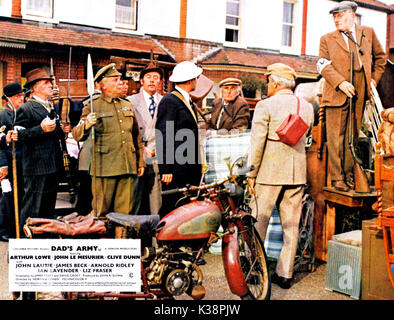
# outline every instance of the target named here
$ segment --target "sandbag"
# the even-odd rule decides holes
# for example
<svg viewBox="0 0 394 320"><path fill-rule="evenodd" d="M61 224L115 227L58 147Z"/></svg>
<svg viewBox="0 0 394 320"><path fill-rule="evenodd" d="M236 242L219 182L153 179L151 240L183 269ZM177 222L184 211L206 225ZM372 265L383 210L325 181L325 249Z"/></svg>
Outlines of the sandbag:
<svg viewBox="0 0 394 320"><path fill-rule="evenodd" d="M31 238L33 234L38 235L48 233L62 235L72 236L93 234L100 235L106 233L106 227L104 221L98 219L98 218L91 215L81 216L76 213L71 214L57 219L35 218L27 218L26 222L23 229L26 236Z"/></svg>

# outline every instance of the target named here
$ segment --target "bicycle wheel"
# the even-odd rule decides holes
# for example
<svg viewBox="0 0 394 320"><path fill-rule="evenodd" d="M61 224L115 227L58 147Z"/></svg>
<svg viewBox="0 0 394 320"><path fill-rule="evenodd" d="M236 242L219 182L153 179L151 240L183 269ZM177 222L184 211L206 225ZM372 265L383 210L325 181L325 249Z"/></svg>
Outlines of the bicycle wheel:
<svg viewBox="0 0 394 320"><path fill-rule="evenodd" d="M264 248L263 243L260 238L255 227L251 227L242 232L239 232L238 239L240 258L239 256L241 266L248 288L248 293L240 299L247 300L269 300L271 293L271 284L268 267L266 254Z"/></svg>

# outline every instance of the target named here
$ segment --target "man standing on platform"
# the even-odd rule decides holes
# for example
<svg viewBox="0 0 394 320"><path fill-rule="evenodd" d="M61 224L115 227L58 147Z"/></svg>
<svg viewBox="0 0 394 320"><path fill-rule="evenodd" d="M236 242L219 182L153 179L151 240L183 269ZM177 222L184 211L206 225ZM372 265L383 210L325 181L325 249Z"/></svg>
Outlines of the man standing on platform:
<svg viewBox="0 0 394 320"><path fill-rule="evenodd" d="M357 5L354 1L341 1L330 12L333 16L336 30L321 37L320 41L319 58L317 65L318 72L323 76L325 80L321 105L325 106L329 171L333 187L340 191L348 191L354 188L354 182L352 170L354 162L349 145L349 124L351 117L349 113L349 99L353 97L355 109L356 127L356 135L360 130L364 111L365 101L370 95L371 84L376 86L384 72L386 61L384 52L377 38L373 29L355 24ZM350 84L350 52L354 52L354 84Z"/></svg>
<svg viewBox="0 0 394 320"><path fill-rule="evenodd" d="M158 91L160 87L163 76L163 70L152 63L146 66L141 72L140 77L140 81L142 86L139 93L128 97L134 108L144 146L144 158L147 165L144 175L138 178L136 183L133 213L138 214L158 214L161 206L161 185L157 160L156 158L155 127L157 115L157 107L163 97Z"/></svg>
<svg viewBox="0 0 394 320"><path fill-rule="evenodd" d="M200 183L202 172L198 125L198 115L189 93L196 88L197 79L203 70L190 61L184 61L176 65L169 80L175 84L175 90L163 97L158 106L156 126L156 149L159 165L159 170L161 177L162 189L166 190L183 187L188 184L195 185L199 185ZM184 195L175 193L174 195L167 195L162 197L162 206L160 212L160 216L164 216L174 209L178 200Z"/></svg>
<svg viewBox="0 0 394 320"><path fill-rule="evenodd" d="M277 284L282 288L286 289L290 288L293 271L294 260L298 243L299 223L302 212L302 200L304 192L304 184L306 184L306 159L305 142L306 132L299 140L296 145L292 146L278 140L276 131L289 114L295 114L298 107L300 116L307 125L311 126L313 121L313 108L311 104L295 96L292 91L295 85L295 71L290 67L281 63L276 63L267 67L268 75L268 98L259 102L256 106L252 122L251 135L251 141L248 164L255 168L248 175L248 182L250 193L256 196L252 198L251 206L253 214L257 219L256 227L260 235L261 239L265 239L269 220L276 204L278 208L282 226L284 243L277 263L276 270L271 279L273 283Z"/></svg>
<svg viewBox="0 0 394 320"><path fill-rule="evenodd" d="M122 88L121 73L116 70L115 64L111 63L98 71L94 79L100 85L101 95L93 101L93 112L91 112L90 101L83 107L80 124L73 131L74 140L81 141L87 139L94 125L95 145L92 151L95 162L95 168L90 167L90 174L95 177L95 190L92 203L94 213L99 217L103 217L108 213L112 211L129 215L132 212L135 178L144 174L145 164L143 157L143 148L138 126L132 106L130 102L121 98Z"/></svg>

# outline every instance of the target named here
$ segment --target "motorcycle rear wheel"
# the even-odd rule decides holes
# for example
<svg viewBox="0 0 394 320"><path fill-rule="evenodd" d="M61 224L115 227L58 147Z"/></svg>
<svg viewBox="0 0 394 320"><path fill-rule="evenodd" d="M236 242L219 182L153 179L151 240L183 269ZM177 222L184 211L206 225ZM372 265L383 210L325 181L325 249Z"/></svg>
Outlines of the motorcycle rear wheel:
<svg viewBox="0 0 394 320"><path fill-rule="evenodd" d="M255 227L254 226L238 234L239 251L240 255L239 257L242 269L248 288L248 293L244 296L240 298L243 300L269 300L271 295L271 284L266 254L263 244ZM247 233L247 238L242 234L245 232Z"/></svg>

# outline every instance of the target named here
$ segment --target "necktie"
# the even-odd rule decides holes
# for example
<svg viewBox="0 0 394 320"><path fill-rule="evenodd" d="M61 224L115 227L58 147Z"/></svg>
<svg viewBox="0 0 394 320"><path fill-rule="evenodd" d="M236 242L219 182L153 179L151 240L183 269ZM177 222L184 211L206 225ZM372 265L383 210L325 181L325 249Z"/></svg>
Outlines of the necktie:
<svg viewBox="0 0 394 320"><path fill-rule="evenodd" d="M351 31L347 33L350 39L348 39L349 51L353 51L354 53L354 68L356 71L360 70L361 66L358 53L357 44L356 46L355 40L353 36L353 34Z"/></svg>
<svg viewBox="0 0 394 320"><path fill-rule="evenodd" d="M151 104L150 102L149 108L149 110L148 108L150 114L153 119L155 111L156 108L154 98L153 96L150 96Z"/></svg>
<svg viewBox="0 0 394 320"><path fill-rule="evenodd" d="M223 103L222 106L219 116L217 120L216 126L218 130L220 128L219 126L224 112L226 107L226 104Z"/></svg>

